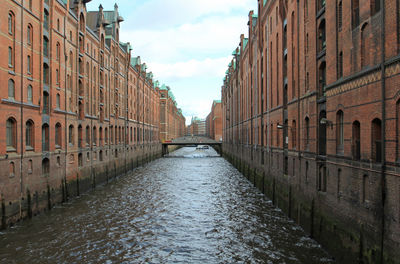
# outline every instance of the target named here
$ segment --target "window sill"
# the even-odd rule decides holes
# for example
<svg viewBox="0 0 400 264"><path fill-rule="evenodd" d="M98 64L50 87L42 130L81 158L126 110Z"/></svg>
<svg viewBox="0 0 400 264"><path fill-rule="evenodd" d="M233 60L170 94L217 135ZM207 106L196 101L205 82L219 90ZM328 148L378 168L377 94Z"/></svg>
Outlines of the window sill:
<svg viewBox="0 0 400 264"><path fill-rule="evenodd" d="M26 146L26 151L34 151L34 148L30 146Z"/></svg>
<svg viewBox="0 0 400 264"><path fill-rule="evenodd" d="M16 152L16 148L8 146L7 148L6 146L6 152Z"/></svg>

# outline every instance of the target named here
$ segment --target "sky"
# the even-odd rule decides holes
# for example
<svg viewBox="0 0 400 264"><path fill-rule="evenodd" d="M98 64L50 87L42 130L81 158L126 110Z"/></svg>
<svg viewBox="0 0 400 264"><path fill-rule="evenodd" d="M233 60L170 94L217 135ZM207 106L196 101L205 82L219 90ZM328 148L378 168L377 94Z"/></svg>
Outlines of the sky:
<svg viewBox="0 0 400 264"><path fill-rule="evenodd" d="M87 11L96 11L101 3L105 10L113 10L116 2L119 7L119 12L125 21L121 23L121 41L131 43L133 50L133 56L140 56L142 61L148 66L148 71L152 71L156 79L170 87L175 96L179 108L181 108L188 124L193 116L204 118L210 113L213 100L221 100L221 88L228 65L232 58L232 52L238 46L241 33L247 35L248 14L250 10L257 10L257 0L114 0L93 0L87 4Z"/></svg>

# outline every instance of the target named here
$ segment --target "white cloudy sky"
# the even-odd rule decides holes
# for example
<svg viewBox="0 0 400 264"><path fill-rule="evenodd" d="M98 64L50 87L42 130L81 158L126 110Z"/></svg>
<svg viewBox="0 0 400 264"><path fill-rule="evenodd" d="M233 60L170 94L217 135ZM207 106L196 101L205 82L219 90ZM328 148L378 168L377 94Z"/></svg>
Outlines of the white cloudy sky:
<svg viewBox="0 0 400 264"><path fill-rule="evenodd" d="M257 0L118 0L114 1L106 0L94 0L87 4L88 11L97 10L101 2L105 10L113 10L115 1L119 6L119 11L125 20L121 25L121 41L130 42L133 47L133 56L139 55L160 82L170 86L176 98L178 105L182 110L188 122L192 116L206 117L211 108L212 100L221 98L221 89L222 81L233 51L238 44L241 32L247 34L247 28L248 14L251 9L256 10Z"/></svg>

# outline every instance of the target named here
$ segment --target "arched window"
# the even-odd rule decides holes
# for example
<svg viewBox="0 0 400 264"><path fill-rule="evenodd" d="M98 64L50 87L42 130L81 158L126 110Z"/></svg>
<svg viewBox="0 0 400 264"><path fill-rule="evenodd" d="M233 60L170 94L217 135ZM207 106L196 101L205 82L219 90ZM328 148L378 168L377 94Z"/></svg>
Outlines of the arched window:
<svg viewBox="0 0 400 264"><path fill-rule="evenodd" d="M78 166L81 167L83 166L83 160L82 153L79 153L78 156Z"/></svg>
<svg viewBox="0 0 400 264"><path fill-rule="evenodd" d="M27 28L27 44L30 45L32 44L33 32L32 26L30 23Z"/></svg>
<svg viewBox="0 0 400 264"><path fill-rule="evenodd" d="M74 127L75 126L71 125L69 127L69 144L73 145L74 143Z"/></svg>
<svg viewBox="0 0 400 264"><path fill-rule="evenodd" d="M14 62L13 64L14 60L14 56L13 49L14 48L10 47L8 49L8 66L11 68L13 68Z"/></svg>
<svg viewBox="0 0 400 264"><path fill-rule="evenodd" d="M108 129L107 126L104 130L104 137L105 143L107 146L108 142Z"/></svg>
<svg viewBox="0 0 400 264"><path fill-rule="evenodd" d="M369 51L368 42L367 37L368 39L368 31L367 33L368 24L366 23L362 25L361 32L361 45L360 50L361 54L360 59L361 57L361 67L368 65L369 61L368 59L369 55Z"/></svg>
<svg viewBox="0 0 400 264"><path fill-rule="evenodd" d="M97 129L94 125L93 129L93 133L92 137L93 141L93 145L97 145Z"/></svg>
<svg viewBox="0 0 400 264"><path fill-rule="evenodd" d="M318 52L320 52L326 49L326 31L325 20L322 20L320 23L318 30Z"/></svg>
<svg viewBox="0 0 400 264"><path fill-rule="evenodd" d="M50 150L49 143L49 125L47 124L43 124L42 127L42 151L48 151Z"/></svg>
<svg viewBox="0 0 400 264"><path fill-rule="evenodd" d="M42 176L47 177L49 176L50 172L50 160L47 158L46 158L42 160Z"/></svg>
<svg viewBox="0 0 400 264"><path fill-rule="evenodd" d="M360 149L361 151L361 146L360 142L361 138L360 131L361 133L360 126L360 122L358 121L354 121L352 125L352 155L354 160L359 160L361 155Z"/></svg>
<svg viewBox="0 0 400 264"><path fill-rule="evenodd" d="M45 35L43 38L43 53L45 57L48 57L49 55L49 41L47 37Z"/></svg>
<svg viewBox="0 0 400 264"><path fill-rule="evenodd" d="M82 129L83 130L81 125L79 125L78 128L78 147L80 148L82 147L83 139L83 133Z"/></svg>
<svg viewBox="0 0 400 264"><path fill-rule="evenodd" d="M32 105L33 101L33 89L31 85L28 85L27 90L27 99L28 103L31 103Z"/></svg>
<svg viewBox="0 0 400 264"><path fill-rule="evenodd" d="M14 33L14 15L11 11L8 15L8 31L10 35L13 35Z"/></svg>
<svg viewBox="0 0 400 264"><path fill-rule="evenodd" d="M60 148L62 144L62 135L61 124L59 123L57 123L55 127L55 142L56 148Z"/></svg>
<svg viewBox="0 0 400 264"><path fill-rule="evenodd" d="M49 30L49 14L47 10L45 8L44 13L44 21L43 25L46 30Z"/></svg>
<svg viewBox="0 0 400 264"><path fill-rule="evenodd" d="M56 58L58 62L60 59L60 44L61 43L57 42L56 47Z"/></svg>
<svg viewBox="0 0 400 264"><path fill-rule="evenodd" d="M59 109L60 109L60 94L57 94L56 97L56 108Z"/></svg>
<svg viewBox="0 0 400 264"><path fill-rule="evenodd" d="M80 16L80 22L79 20L80 24L80 30L81 32L85 32L85 24L86 26L85 22L85 18L83 13L81 13Z"/></svg>
<svg viewBox="0 0 400 264"><path fill-rule="evenodd" d="M45 90L43 93L43 114L49 114L49 95Z"/></svg>
<svg viewBox="0 0 400 264"><path fill-rule="evenodd" d="M336 114L336 152L339 154L343 154L344 148L344 115L342 111L340 109Z"/></svg>
<svg viewBox="0 0 400 264"><path fill-rule="evenodd" d="M377 118L372 121L371 133L372 145L371 143L372 148L371 153L372 160L376 162L381 162L382 160L382 150L381 152L382 142L381 123L380 119Z"/></svg>
<svg viewBox="0 0 400 264"><path fill-rule="evenodd" d="M339 1L338 5L337 18L338 31L341 31L342 29L342 28L343 20L342 22L343 16L343 10L342 1Z"/></svg>
<svg viewBox="0 0 400 264"><path fill-rule="evenodd" d="M292 146L294 149L297 148L297 127L296 120L293 120L292 123L291 131L292 133Z"/></svg>
<svg viewBox="0 0 400 264"><path fill-rule="evenodd" d="M6 142L7 150L16 150L17 146L17 140L16 142L17 133L16 126L17 124L15 120L16 119L10 118L6 121Z"/></svg>
<svg viewBox="0 0 400 264"><path fill-rule="evenodd" d="M30 76L31 72L31 68L32 70L31 63L31 57L29 54L27 57L27 72Z"/></svg>
<svg viewBox="0 0 400 264"><path fill-rule="evenodd" d="M88 125L86 128L86 144L89 145L90 143L90 128Z"/></svg>
<svg viewBox="0 0 400 264"><path fill-rule="evenodd" d="M8 85L8 98L14 100L15 98L15 85L14 80L10 79L9 78Z"/></svg>
<svg viewBox="0 0 400 264"><path fill-rule="evenodd" d="M26 149L29 150L33 150L34 146L34 124L32 120L28 120L26 123L26 139L25 137Z"/></svg>
<svg viewBox="0 0 400 264"><path fill-rule="evenodd" d="M319 96L323 96L324 94L326 83L326 63L325 61L321 63L319 67Z"/></svg>
<svg viewBox="0 0 400 264"><path fill-rule="evenodd" d="M73 69L73 62L74 58L73 53L71 50L70 53L69 57L70 63L70 68Z"/></svg>
<svg viewBox="0 0 400 264"><path fill-rule="evenodd" d="M9 167L9 177L14 177L15 175L15 166L14 162L10 162Z"/></svg>
<svg viewBox="0 0 400 264"><path fill-rule="evenodd" d="M43 66L43 83L47 85L49 85L50 82L49 67L47 63L44 63Z"/></svg>

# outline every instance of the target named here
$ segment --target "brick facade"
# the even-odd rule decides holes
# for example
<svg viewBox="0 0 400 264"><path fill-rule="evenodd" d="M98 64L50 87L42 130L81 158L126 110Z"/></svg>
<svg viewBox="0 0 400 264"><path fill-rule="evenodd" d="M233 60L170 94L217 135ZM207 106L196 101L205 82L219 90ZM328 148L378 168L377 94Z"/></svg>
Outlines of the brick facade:
<svg viewBox="0 0 400 264"><path fill-rule="evenodd" d="M95 186L100 182L105 182L132 169L137 166L161 155L159 132L160 120L160 87L139 57L132 58L130 43L120 43L120 24L123 20L118 11L118 5L111 11L104 11L101 5L97 12L86 12L86 1L64 0L5 0L0 3L0 14L4 16L4 23L0 23L0 55L4 57L0 62L0 79L1 83L0 110L2 114L0 125L0 168L1 217L3 228L18 219L34 215Z"/></svg>
<svg viewBox="0 0 400 264"><path fill-rule="evenodd" d="M221 101L215 100L213 102L211 111L209 115L207 116L206 121L206 134L208 137L217 141L222 141L222 106Z"/></svg>
<svg viewBox="0 0 400 264"><path fill-rule="evenodd" d="M223 135L225 155L279 206L336 256L340 263L354 263L359 260L365 263L398 263L400 243L400 94L398 86L400 69L400 17L400 2L395 0L379 1L362 0L358 1L342 1L302 0L296 1L258 0L258 16L250 11L248 39L242 36L226 75L222 89Z"/></svg>

